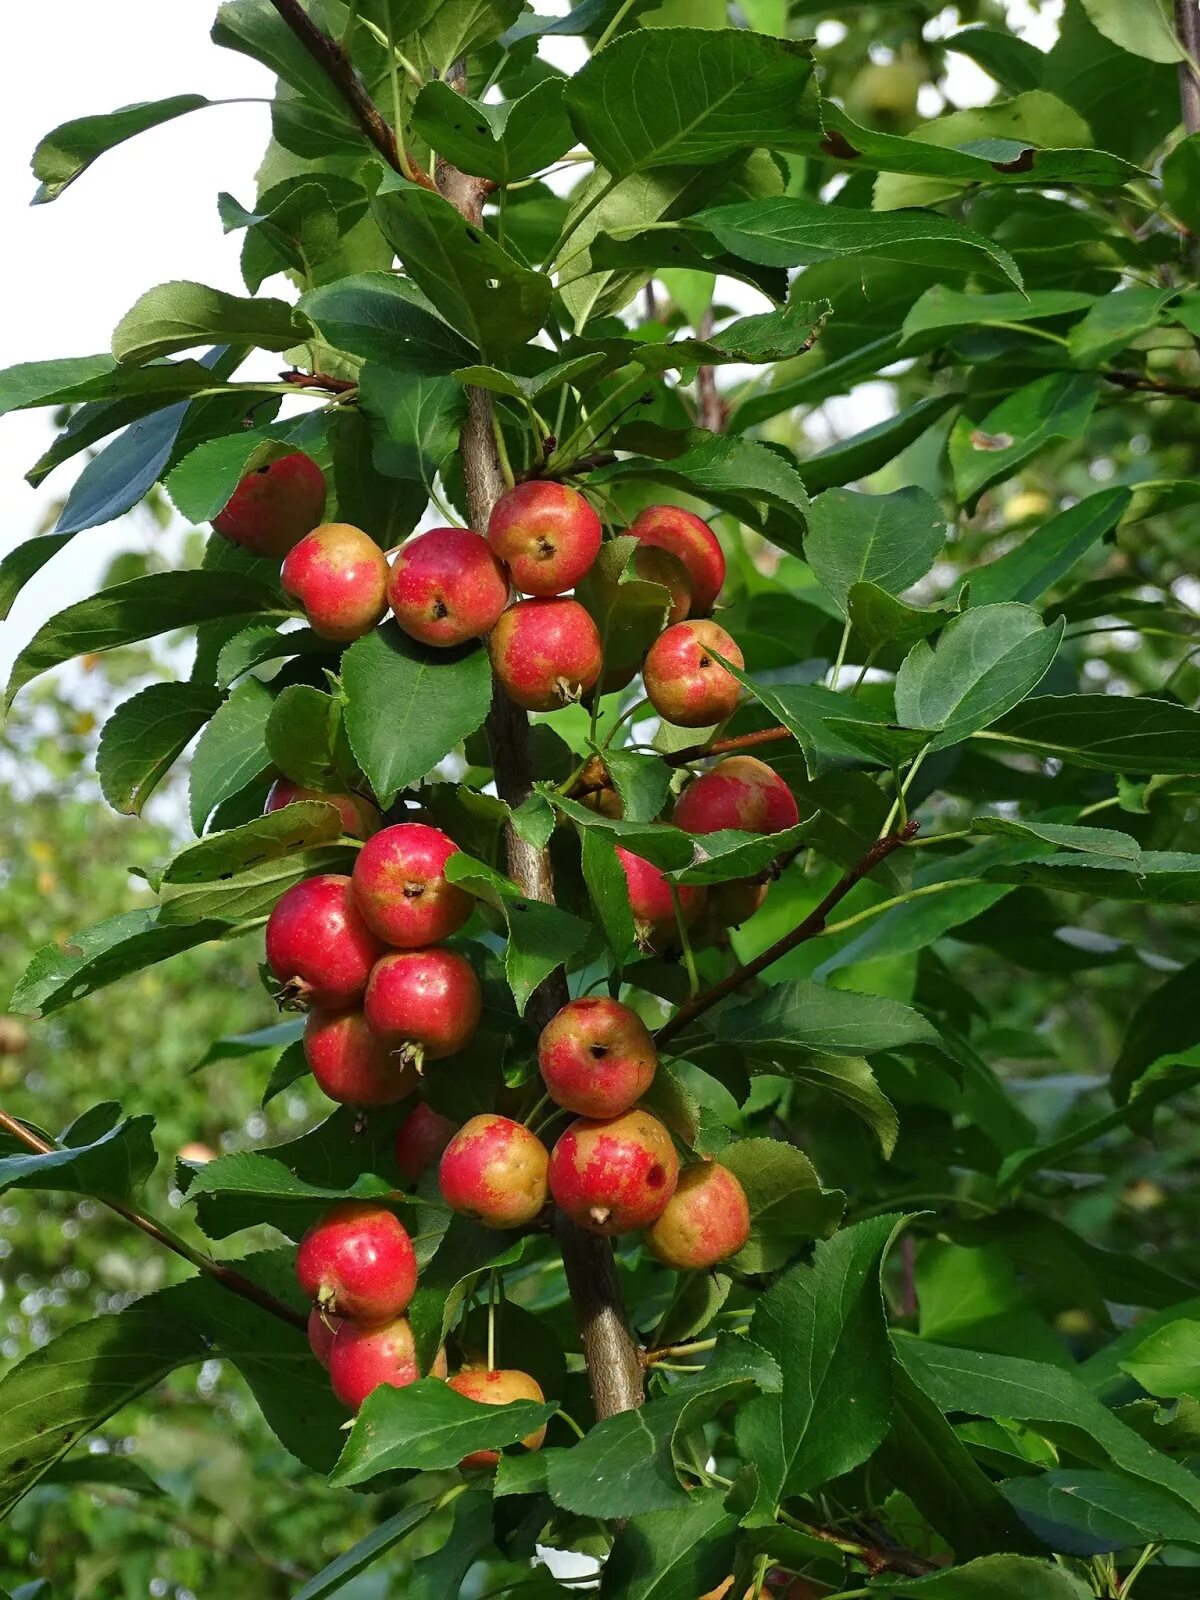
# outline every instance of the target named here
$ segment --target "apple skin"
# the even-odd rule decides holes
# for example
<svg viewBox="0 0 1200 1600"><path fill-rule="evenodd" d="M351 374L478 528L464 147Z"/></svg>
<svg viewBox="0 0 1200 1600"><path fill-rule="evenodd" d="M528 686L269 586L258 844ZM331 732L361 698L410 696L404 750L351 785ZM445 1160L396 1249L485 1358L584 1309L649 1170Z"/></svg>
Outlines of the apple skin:
<svg viewBox="0 0 1200 1600"><path fill-rule="evenodd" d="M493 1369L468 1367L447 1379L450 1388L467 1398L483 1404L501 1405L520 1400L543 1402L545 1397L541 1387L531 1375L516 1369ZM500 1460L500 1451L482 1450L466 1455L459 1464L461 1471L493 1468ZM521 1441L526 1450L535 1451L541 1448L546 1434L544 1423Z"/></svg>
<svg viewBox="0 0 1200 1600"><path fill-rule="evenodd" d="M333 1338L344 1319L325 1311L315 1304L309 1314L307 1329L307 1335L310 1349L320 1364L328 1370Z"/></svg>
<svg viewBox="0 0 1200 1600"><path fill-rule="evenodd" d="M749 1204L744 1190L735 1175L716 1161L702 1161L683 1170L671 1199L645 1235L647 1245L661 1262L680 1271L706 1270L740 1251L749 1237L751 1224Z"/></svg>
<svg viewBox="0 0 1200 1600"><path fill-rule="evenodd" d="M607 1236L649 1226L661 1214L675 1190L680 1166L670 1134L659 1120L644 1110L634 1109L612 1120L577 1119L560 1135L551 1154L549 1169L550 1191L557 1205L570 1219L588 1231Z"/></svg>
<svg viewBox="0 0 1200 1600"><path fill-rule="evenodd" d="M406 1310L417 1283L417 1263L409 1234L397 1217L380 1203L352 1201L334 1206L306 1231L297 1247L296 1272L301 1289L313 1303L334 1315L368 1323L385 1323Z"/></svg>
<svg viewBox="0 0 1200 1600"><path fill-rule="evenodd" d="M717 660L718 656L740 670L744 665L743 655L733 638L714 621L701 619L682 622L666 629L653 643L643 663L643 677L648 698L662 719L680 727L707 727L725 721L736 709L741 691L739 681Z"/></svg>
<svg viewBox="0 0 1200 1600"><path fill-rule="evenodd" d="M343 1404L357 1411L370 1393L384 1384L400 1388L416 1381L421 1375L417 1361L413 1331L406 1317L401 1316L381 1325L367 1325L346 1321L336 1330L329 1353L329 1371L334 1393ZM445 1378L448 1370L444 1350L439 1350L431 1368L430 1376Z"/></svg>
<svg viewBox="0 0 1200 1600"><path fill-rule="evenodd" d="M626 1111L647 1092L655 1076L658 1055L648 1029L637 1014L612 998L596 996L571 1000L545 1025L538 1042L538 1067L554 1103L574 1113L593 1118L615 1117Z"/></svg>
<svg viewBox="0 0 1200 1600"><path fill-rule="evenodd" d="M395 1158L397 1167L409 1182L417 1183L426 1170L438 1163L443 1152L457 1131L457 1124L437 1112L425 1102L419 1102L413 1109L397 1131L395 1142Z"/></svg>
<svg viewBox="0 0 1200 1600"><path fill-rule="evenodd" d="M602 666L602 644L595 622L582 605L570 598L524 599L504 612L490 635L489 646L494 672L514 703L528 711L551 712L580 699L599 679Z"/></svg>
<svg viewBox="0 0 1200 1600"><path fill-rule="evenodd" d="M382 814L370 801L356 794L325 792L305 787L281 776L271 787L264 808L264 815L268 815L290 804L306 801L317 801L335 806L341 818L343 834L347 837L366 840L383 825Z"/></svg>
<svg viewBox="0 0 1200 1600"><path fill-rule="evenodd" d="M330 523L319 526L300 539L285 557L280 576L284 592L302 606L311 628L321 637L337 643L349 643L369 633L382 619L387 609L388 564L383 551L368 535L348 523Z"/></svg>
<svg viewBox="0 0 1200 1600"><path fill-rule="evenodd" d="M295 544L320 523L326 504L325 477L315 461L303 452L292 452L247 473L240 481L225 506L212 521L215 530L232 543L257 556L283 558Z"/></svg>
<svg viewBox="0 0 1200 1600"><path fill-rule="evenodd" d="M408 822L391 825L376 833L359 852L351 874L355 901L367 925L390 947L409 950L443 941L463 926L474 910L475 898L445 878L445 865L459 848L444 831L421 822Z"/></svg>
<svg viewBox="0 0 1200 1600"><path fill-rule="evenodd" d="M702 616L711 613L725 578L726 564L719 542L706 522L691 512L675 505L655 505L641 511L627 531L645 544L659 548L676 558L686 570L691 586L691 616Z"/></svg>
<svg viewBox="0 0 1200 1600"><path fill-rule="evenodd" d="M469 1216L489 1228L506 1229L527 1226L540 1214L548 1198L547 1179L548 1151L533 1132L521 1124L500 1115L482 1114L470 1118L448 1143L439 1163L439 1187L446 1204L457 1213Z"/></svg>
<svg viewBox="0 0 1200 1600"><path fill-rule="evenodd" d="M507 565L515 587L523 594L542 597L556 596L574 588L592 566L600 550L603 532L600 520L583 495L566 485L544 480L532 480L519 484L500 496L491 513L486 537L497 557Z"/></svg>
<svg viewBox="0 0 1200 1600"><path fill-rule="evenodd" d="M304 1053L317 1086L334 1102L362 1107L390 1105L413 1095L419 1081L414 1068L387 1050L369 1028L362 1010L327 1011L316 1008L309 1011L304 1034Z"/></svg>
<svg viewBox="0 0 1200 1600"><path fill-rule="evenodd" d="M413 536L400 549L393 562L387 586L387 598L399 627L420 642L439 649L456 646L489 633L508 603L510 588L507 574L484 538L474 530L441 526Z"/></svg>
<svg viewBox="0 0 1200 1600"><path fill-rule="evenodd" d="M728 829L760 833L775 833L796 825L799 820L797 803L790 789L781 777L763 762L753 757L736 755L727 758L692 781L684 790L675 805L673 820L677 826L692 834L705 834Z"/></svg>
<svg viewBox="0 0 1200 1600"><path fill-rule="evenodd" d="M465 958L452 949L436 947L390 952L377 961L370 974L363 1003L367 1023L384 1044L419 1068L423 1061L443 1059L463 1049L474 1035L483 1008L479 979Z"/></svg>
<svg viewBox="0 0 1200 1600"><path fill-rule="evenodd" d="M668 881L657 866L618 845L616 855L625 875L636 935L641 946L662 951L674 949L680 944L675 906ZM680 911L686 926L692 924L702 912L707 896L704 886L677 885Z"/></svg>
<svg viewBox="0 0 1200 1600"><path fill-rule="evenodd" d="M693 592L690 574L678 556L653 543L643 542L634 553L631 566L638 579L657 584L666 589L671 599L666 621L669 626L688 618L693 608Z"/></svg>
<svg viewBox="0 0 1200 1600"><path fill-rule="evenodd" d="M267 963L284 990L287 1001L305 1008L312 1005L331 1010L349 1008L361 998L374 966L385 950L362 918L353 898L349 876L329 874L303 880L287 890L273 908L267 923L265 939Z"/></svg>

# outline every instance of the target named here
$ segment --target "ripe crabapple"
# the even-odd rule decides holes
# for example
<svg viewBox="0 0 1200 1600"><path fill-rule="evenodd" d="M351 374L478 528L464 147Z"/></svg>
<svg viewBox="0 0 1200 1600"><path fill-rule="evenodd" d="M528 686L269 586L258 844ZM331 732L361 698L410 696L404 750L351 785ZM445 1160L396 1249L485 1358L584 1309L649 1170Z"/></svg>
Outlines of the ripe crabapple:
<svg viewBox="0 0 1200 1600"><path fill-rule="evenodd" d="M256 468L242 478L222 511L212 520L215 531L255 556L283 557L302 538L320 523L325 508L326 487L323 473L314 460L302 452L293 452Z"/></svg>
<svg viewBox="0 0 1200 1600"><path fill-rule="evenodd" d="M408 539L394 559L388 581L387 597L399 626L412 637L431 647L452 647L489 632L508 603L509 579L484 537L470 529L439 526Z"/></svg>
<svg viewBox="0 0 1200 1600"><path fill-rule="evenodd" d="M344 644L364 636L376 626L387 610L388 563L382 549L364 531L345 523L327 523L315 529L299 541L285 557L281 571L282 590L302 606L311 629L321 637Z"/></svg>
<svg viewBox="0 0 1200 1600"><path fill-rule="evenodd" d="M442 830L422 823L402 823L384 828L365 843L354 864L352 880L355 901L367 925L390 946L406 949L435 944L457 931L469 917L476 901L464 889L447 881L444 872L446 862L459 848Z"/></svg>
<svg viewBox="0 0 1200 1600"><path fill-rule="evenodd" d="M448 1386L465 1397L482 1404L501 1405L522 1399L542 1403L545 1397L541 1387L531 1375L516 1369L494 1369L467 1367L448 1379ZM463 1458L459 1465L462 1470L480 1469L494 1467L500 1459L500 1452L493 1450L479 1450ZM536 1451L541 1448L547 1430L544 1423L521 1441L526 1450Z"/></svg>
<svg viewBox="0 0 1200 1600"><path fill-rule="evenodd" d="M395 1214L376 1201L350 1201L335 1206L310 1227L299 1242L296 1263L297 1280L307 1297L323 1310L364 1323L387 1322L406 1308L417 1284L417 1264L410 1236Z"/></svg>
<svg viewBox="0 0 1200 1600"><path fill-rule="evenodd" d="M503 1229L527 1226L546 1204L548 1154L544 1145L529 1128L500 1115L486 1114L470 1118L448 1143L439 1164L439 1186L443 1199L452 1210L475 1219L487 1227Z"/></svg>
<svg viewBox="0 0 1200 1600"><path fill-rule="evenodd" d="M705 1270L738 1252L749 1238L751 1221L748 1200L740 1182L730 1170L716 1162L708 1161L684 1168L671 1199L646 1234L646 1242L659 1261L678 1270Z"/></svg>
<svg viewBox="0 0 1200 1600"><path fill-rule="evenodd" d="M673 820L677 826L692 834L705 834L727 829L761 833L774 833L795 825L799 819L798 807L790 789L781 777L762 761L750 756L731 756L698 777L686 787L675 805Z"/></svg>
<svg viewBox="0 0 1200 1600"><path fill-rule="evenodd" d="M356 794L324 792L299 785L281 776L270 788L263 813L270 814L291 804L306 801L318 801L335 806L341 818L343 835L366 841L382 824L382 815L370 801Z"/></svg>
<svg viewBox="0 0 1200 1600"><path fill-rule="evenodd" d="M406 1179L415 1184L429 1167L435 1165L457 1130L457 1125L424 1102L419 1102L413 1108L397 1131L395 1142L395 1158L397 1166Z"/></svg>
<svg viewBox="0 0 1200 1600"><path fill-rule="evenodd" d="M385 948L368 927L354 903L349 876L330 874L306 879L288 889L273 908L267 923L265 938L267 964L283 989L283 1002L303 1009L313 1005L332 1010L352 1006L365 991L369 975Z"/></svg>
<svg viewBox="0 0 1200 1600"><path fill-rule="evenodd" d="M654 1078L658 1055L646 1026L634 1011L610 998L597 996L571 1000L545 1025L538 1042L538 1066L552 1100L563 1108L592 1119L620 1116L645 1094Z"/></svg>
<svg viewBox="0 0 1200 1600"><path fill-rule="evenodd" d="M681 727L704 727L724 721L736 708L740 692L740 682L717 660L718 655L740 670L744 665L743 655L732 637L714 621L700 620L682 622L666 629L652 644L643 664L643 677L648 698L663 720Z"/></svg>
<svg viewBox="0 0 1200 1600"><path fill-rule="evenodd" d="M358 1410L369 1394L382 1385L401 1388L418 1380L420 1373L411 1325L403 1316L379 1325L365 1325L346 1320L337 1330L330 1351L329 1368L332 1386L337 1398L350 1408ZM439 1350L431 1368L431 1375L444 1378L448 1372L444 1350Z"/></svg>
<svg viewBox="0 0 1200 1600"><path fill-rule="evenodd" d="M393 952L382 957L373 967L365 994L364 1009L368 1024L386 1046L420 1069L422 1061L442 1059L464 1048L475 1032L483 1006L479 980L469 963L455 951L440 947Z"/></svg>
<svg viewBox="0 0 1200 1600"><path fill-rule="evenodd" d="M330 1353L334 1336L344 1320L314 1304L309 1316L307 1326L307 1336L311 1351L321 1365L328 1370Z"/></svg>
<svg viewBox="0 0 1200 1600"><path fill-rule="evenodd" d="M710 613L725 579L725 559L719 543L708 524L691 512L675 505L659 505L644 508L627 530L645 544L665 550L679 560L687 572L691 589L691 615L702 615Z"/></svg>
<svg viewBox="0 0 1200 1600"><path fill-rule="evenodd" d="M693 601L691 577L677 556L655 544L642 543L634 554L631 565L637 578L660 585L668 591L670 602L666 625L672 625L686 619L690 614Z"/></svg>
<svg viewBox="0 0 1200 1600"><path fill-rule="evenodd" d="M555 596L574 588L592 566L601 547L602 527L599 518L581 493L557 482L529 480L500 495L491 513L486 536L494 552L508 567L515 587L523 593L536 596Z"/></svg>
<svg viewBox="0 0 1200 1600"><path fill-rule="evenodd" d="M661 870L649 861L617 845L616 855L624 871L635 930L639 943L648 948L669 949L679 945L679 933L675 906L670 885ZM680 912L686 926L695 921L705 904L705 891L702 886L676 885Z"/></svg>
<svg viewBox="0 0 1200 1600"><path fill-rule="evenodd" d="M549 712L578 700L599 680L602 664L602 643L594 620L581 604L570 598L541 598L520 601L503 613L489 637L489 649L495 674L514 702L527 711Z"/></svg>
<svg viewBox="0 0 1200 1600"><path fill-rule="evenodd" d="M304 1055L314 1078L322 1092L336 1102L362 1107L394 1104L415 1092L418 1077L410 1064L391 1053L370 1029L361 1010L334 1011L310 1010L304 1032Z"/></svg>
<svg viewBox="0 0 1200 1600"><path fill-rule="evenodd" d="M650 1225L661 1213L674 1192L680 1167L671 1137L664 1125L648 1112L636 1108L610 1120L576 1119L561 1135L552 1150L549 1167L550 1191L557 1205L575 1223L594 1233L613 1235Z"/></svg>

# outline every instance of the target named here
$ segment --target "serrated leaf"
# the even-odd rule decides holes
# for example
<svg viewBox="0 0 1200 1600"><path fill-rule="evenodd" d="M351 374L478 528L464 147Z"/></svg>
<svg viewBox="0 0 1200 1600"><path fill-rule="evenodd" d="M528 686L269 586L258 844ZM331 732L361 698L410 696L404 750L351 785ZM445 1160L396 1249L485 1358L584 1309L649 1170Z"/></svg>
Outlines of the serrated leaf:
<svg viewBox="0 0 1200 1600"><path fill-rule="evenodd" d="M516 100L497 105L468 99L443 81L426 82L418 93L412 115L413 125L429 144L460 169L505 185L552 165L574 142L574 133L563 106L563 80L546 78Z"/></svg>
<svg viewBox="0 0 1200 1600"><path fill-rule="evenodd" d="M183 751L221 704L220 694L205 684L164 683L151 685L123 703L105 723L96 756L96 772L105 798L115 811L137 815Z"/></svg>
<svg viewBox="0 0 1200 1600"><path fill-rule="evenodd" d="M717 1159L739 1179L750 1205L751 1229L747 1243L727 1264L740 1273L757 1274L777 1271L793 1257L801 1243L830 1236L839 1226L847 1200L843 1191L823 1189L813 1164L803 1152L783 1141L765 1138L740 1139L722 1148Z"/></svg>
<svg viewBox="0 0 1200 1600"><path fill-rule="evenodd" d="M384 1199L395 1192L392 1183L368 1171L361 1174L349 1185L319 1185L300 1178L282 1162L265 1153L247 1151L221 1156L197 1169L187 1189L187 1202L196 1205L198 1223L209 1238L220 1239L247 1228L270 1225L291 1239L296 1239L333 1204L346 1199Z"/></svg>
<svg viewBox="0 0 1200 1600"><path fill-rule="evenodd" d="M448 881L455 883L502 911L509 930L504 955L505 971L519 1015L523 1015L531 995L541 982L559 967L569 963L586 941L590 930L585 922L554 905L527 898L513 882L460 850L446 862L445 873Z"/></svg>
<svg viewBox="0 0 1200 1600"><path fill-rule="evenodd" d="M119 1105L109 1103L93 1107L64 1132L58 1147L44 1154L24 1153L0 1157L0 1193L11 1188L64 1192L127 1201L151 1174L158 1160L151 1137L155 1119L146 1115L121 1118Z"/></svg>
<svg viewBox="0 0 1200 1600"><path fill-rule="evenodd" d="M112 353L118 361L138 364L203 344L246 344L267 350L283 351L314 337L315 329L310 320L294 306L277 299L246 299L191 281L179 280L157 286L142 295L113 331Z"/></svg>
<svg viewBox="0 0 1200 1600"><path fill-rule="evenodd" d="M40 184L33 203L45 203L55 199L103 153L128 139L187 113L213 104L205 96L192 94L182 94L156 101L133 104L109 113L74 119L58 126L38 142L31 160L32 171Z"/></svg>
<svg viewBox="0 0 1200 1600"><path fill-rule="evenodd" d="M268 769L271 761L265 744L265 732L273 701L270 691L258 679L248 678L237 684L206 726L193 755L189 777L190 817L194 831L201 834L214 808Z"/></svg>
<svg viewBox="0 0 1200 1600"><path fill-rule="evenodd" d="M1007 396L979 421L960 415L951 432L948 450L957 495L962 503L972 502L987 486L1013 475L1018 468L1056 440L1079 440L1086 430L1100 393L1095 374L1063 372L1037 379Z"/></svg>
<svg viewBox="0 0 1200 1600"><path fill-rule="evenodd" d="M920 488L905 488L886 495L866 495L843 489L830 490L813 501L804 543L805 556L822 585L846 616L850 589L856 583L869 582L896 596L926 575L942 548L948 531L946 521L933 497Z"/></svg>
<svg viewBox="0 0 1200 1600"><path fill-rule="evenodd" d="M724 1508L724 1490L697 1489L684 1507L632 1517L617 1535L604 1566L599 1592L600 1600L690 1600L720 1586L732 1568L738 1517Z"/></svg>
<svg viewBox="0 0 1200 1600"><path fill-rule="evenodd" d="M1086 768L1135 776L1157 774L1200 774L1200 713L1166 700L1149 697L1094 695L1045 695L1023 701L977 737Z"/></svg>
<svg viewBox="0 0 1200 1600"><path fill-rule="evenodd" d="M226 933L226 929L218 923L200 923L181 928L160 923L157 908L144 908L117 915L71 936L63 944L51 943L37 949L12 994L10 1005L15 1013L33 1016L46 1016L133 973Z"/></svg>

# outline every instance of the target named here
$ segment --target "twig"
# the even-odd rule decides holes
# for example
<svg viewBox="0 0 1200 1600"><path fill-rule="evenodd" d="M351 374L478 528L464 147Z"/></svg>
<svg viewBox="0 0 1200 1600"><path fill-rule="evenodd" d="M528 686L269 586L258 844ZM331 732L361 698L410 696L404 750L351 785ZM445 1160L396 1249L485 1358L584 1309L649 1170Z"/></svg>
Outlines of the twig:
<svg viewBox="0 0 1200 1600"><path fill-rule="evenodd" d="M868 1541L836 1530L808 1527L804 1531L833 1545L862 1562L873 1577L889 1572L911 1577L921 1577L940 1570L937 1564L900 1547Z"/></svg>
<svg viewBox="0 0 1200 1600"><path fill-rule="evenodd" d="M1179 86L1184 129L1188 135L1200 131L1200 79L1197 75L1196 63L1200 58L1200 11L1195 0L1176 0L1174 5L1176 33L1183 50L1183 57L1179 64Z"/></svg>
<svg viewBox="0 0 1200 1600"><path fill-rule="evenodd" d="M314 23L297 0L270 0L273 7L345 100L363 133L392 169L413 182L432 189L434 183L415 163L402 160L393 131L365 88L350 58L339 44Z"/></svg>
<svg viewBox="0 0 1200 1600"><path fill-rule="evenodd" d="M709 363L697 368L696 383L699 406L699 420L702 427L713 433L723 432L727 419L727 409L717 386L714 367ZM712 336L714 319L712 308L710 305L702 317L697 333L702 342Z"/></svg>
<svg viewBox="0 0 1200 1600"><path fill-rule="evenodd" d="M227 1289L295 1327L305 1329L307 1319L236 1270L195 1249L179 1236L149 1215L114 1199L98 1196L103 1204ZM60 1148L46 1141L17 1119L0 1108L0 1127L37 1154L49 1154Z"/></svg>
<svg viewBox="0 0 1200 1600"><path fill-rule="evenodd" d="M760 746L783 741L793 737L790 730L782 726L775 726L764 730L693 746L671 753L663 753L662 758L667 765L674 766L686 765L709 757L754 749Z"/></svg>
<svg viewBox="0 0 1200 1600"><path fill-rule="evenodd" d="M597 1419L640 1406L644 1397L643 1376L636 1345L630 1335L612 1247L608 1240L584 1231L559 1212L554 1223L586 1364ZM470 526L483 530L505 485L494 433L492 395L474 386L467 389L468 410L459 441ZM514 810L532 793L534 775L528 718L497 683L486 729L498 794ZM508 872L527 897L547 903L555 901L549 851L534 848L510 825L505 828ZM467 221L478 227L488 186L438 158L437 186ZM538 1031L569 999L565 973L558 967L530 998L527 1015ZM460 91L465 81L465 66L459 61L446 77Z"/></svg>
<svg viewBox="0 0 1200 1600"><path fill-rule="evenodd" d="M892 854L911 840L918 831L919 824L911 821L896 833L878 840L840 880L800 924L753 960L737 968L718 983L684 1003L656 1033L655 1041L660 1048L678 1035L697 1017L710 1009L797 946L817 936L823 931L830 913L853 888Z"/></svg>
<svg viewBox="0 0 1200 1600"><path fill-rule="evenodd" d="M317 389L336 394L348 393L357 390L358 385L356 381L318 372L309 373L299 370L288 370L280 373L281 381L302 388Z"/></svg>
<svg viewBox="0 0 1200 1600"><path fill-rule="evenodd" d="M1177 397L1200 403L1200 386L1189 385L1118 370L1102 373L1105 380L1128 391L1136 391L1169 397Z"/></svg>

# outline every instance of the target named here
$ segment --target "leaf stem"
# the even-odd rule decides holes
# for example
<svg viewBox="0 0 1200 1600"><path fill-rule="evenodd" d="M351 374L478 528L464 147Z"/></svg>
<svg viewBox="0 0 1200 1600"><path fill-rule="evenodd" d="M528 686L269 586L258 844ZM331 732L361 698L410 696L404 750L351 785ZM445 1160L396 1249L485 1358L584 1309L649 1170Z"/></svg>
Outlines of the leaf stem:
<svg viewBox="0 0 1200 1600"><path fill-rule="evenodd" d="M880 902L838 922L829 924L822 930L822 934L828 936L837 935L878 915L914 900L939 893L949 889L978 885L978 880L974 878L944 880L928 884Z"/></svg>
<svg viewBox="0 0 1200 1600"><path fill-rule="evenodd" d="M688 978L690 998L694 999L700 991L700 983L693 950L689 936L678 887L674 882L668 881L681 945L683 961Z"/></svg>
<svg viewBox="0 0 1200 1600"><path fill-rule="evenodd" d="M567 224L544 261L541 270L545 271L557 260L564 246L582 224L613 191L619 180L610 176L607 180L583 206L574 219Z"/></svg>
<svg viewBox="0 0 1200 1600"><path fill-rule="evenodd" d="M622 0L622 3L599 37L591 53L593 57L607 44L634 4L636 0Z"/></svg>

